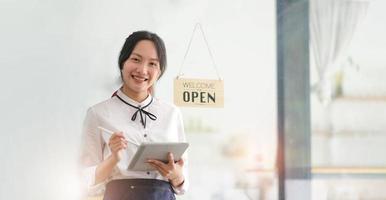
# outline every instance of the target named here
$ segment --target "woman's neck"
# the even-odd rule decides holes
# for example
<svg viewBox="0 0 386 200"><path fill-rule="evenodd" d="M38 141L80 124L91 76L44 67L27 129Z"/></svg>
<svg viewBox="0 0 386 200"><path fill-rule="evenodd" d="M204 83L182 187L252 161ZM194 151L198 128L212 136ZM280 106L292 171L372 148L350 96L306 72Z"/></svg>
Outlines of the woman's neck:
<svg viewBox="0 0 386 200"><path fill-rule="evenodd" d="M139 102L139 103L144 101L149 95L146 91L146 94L145 92L141 93L134 92L127 88L123 86L121 90L124 94L137 102Z"/></svg>

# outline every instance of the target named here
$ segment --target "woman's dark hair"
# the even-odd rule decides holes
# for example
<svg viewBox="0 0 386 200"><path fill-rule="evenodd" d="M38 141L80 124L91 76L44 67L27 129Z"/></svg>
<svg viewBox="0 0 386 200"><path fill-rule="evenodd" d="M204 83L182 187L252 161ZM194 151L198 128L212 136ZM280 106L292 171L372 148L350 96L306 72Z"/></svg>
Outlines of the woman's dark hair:
<svg viewBox="0 0 386 200"><path fill-rule="evenodd" d="M166 68L167 61L166 56L166 49L163 41L159 36L154 33L147 31L136 31L131 34L126 40L124 44L120 53L118 62L120 70L124 69L123 68L124 63L130 56L133 50L138 42L144 40L149 40L153 42L155 46L157 53L159 61L160 67L160 74L159 78L162 76Z"/></svg>

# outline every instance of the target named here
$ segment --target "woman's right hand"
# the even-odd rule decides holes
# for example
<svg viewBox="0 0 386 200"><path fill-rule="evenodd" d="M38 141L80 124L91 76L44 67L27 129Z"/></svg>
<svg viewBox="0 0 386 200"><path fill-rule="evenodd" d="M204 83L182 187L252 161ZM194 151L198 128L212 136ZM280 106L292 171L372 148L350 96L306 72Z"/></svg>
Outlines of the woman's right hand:
<svg viewBox="0 0 386 200"><path fill-rule="evenodd" d="M128 143L123 134L123 132L116 132L110 137L109 142L109 144L108 144L112 154L112 158L117 161L117 162L121 160L122 156L122 150L123 150L127 148L127 143Z"/></svg>

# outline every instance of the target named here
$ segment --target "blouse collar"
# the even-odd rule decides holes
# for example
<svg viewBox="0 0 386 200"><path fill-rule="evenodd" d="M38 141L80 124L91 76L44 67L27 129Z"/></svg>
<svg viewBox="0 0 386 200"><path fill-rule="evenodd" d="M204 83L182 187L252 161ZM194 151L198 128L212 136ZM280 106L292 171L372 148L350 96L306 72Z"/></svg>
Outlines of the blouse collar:
<svg viewBox="0 0 386 200"><path fill-rule="evenodd" d="M125 101L130 104L135 105L133 106L138 106L142 107L148 104L152 101L152 97L151 94L148 95L146 99L141 102L138 102L129 97L121 91L121 90L120 88L117 92L117 95Z"/></svg>

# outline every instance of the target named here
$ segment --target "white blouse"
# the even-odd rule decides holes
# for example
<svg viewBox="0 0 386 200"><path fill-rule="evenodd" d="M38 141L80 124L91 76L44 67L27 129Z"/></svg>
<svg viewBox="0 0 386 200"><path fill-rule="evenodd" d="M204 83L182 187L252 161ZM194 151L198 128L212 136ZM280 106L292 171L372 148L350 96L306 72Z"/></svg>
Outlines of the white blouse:
<svg viewBox="0 0 386 200"><path fill-rule="evenodd" d="M122 155L122 158L114 169L110 177L105 181L99 184L95 185L95 173L97 165L107 158L111 153L108 145L103 138L102 133L97 127L99 126L115 132L122 131L125 137L130 141L134 141L138 144L145 142L185 142L186 140L183 126L182 115L177 107L154 98L151 104L144 109L157 117L157 119L153 120L146 116L146 128L141 122L141 117L139 112L136 118L133 122L132 117L137 110L121 101L117 96L111 98L95 105L88 109L83 128L83 137L81 157L82 171L83 177L88 187L88 195L100 195L104 193L106 183L111 180L120 179L145 178L146 179L156 179L168 181L157 171L150 171L146 172L140 171L128 171L127 167L137 148L138 147L128 142L127 148ZM126 96L121 90L117 90L117 95L129 104L143 107L151 102L153 96L149 96L141 104ZM183 158L185 162L183 171L185 179L184 183L178 188L173 188L176 194L182 194L186 191L188 184L187 163L187 155L185 154Z"/></svg>

